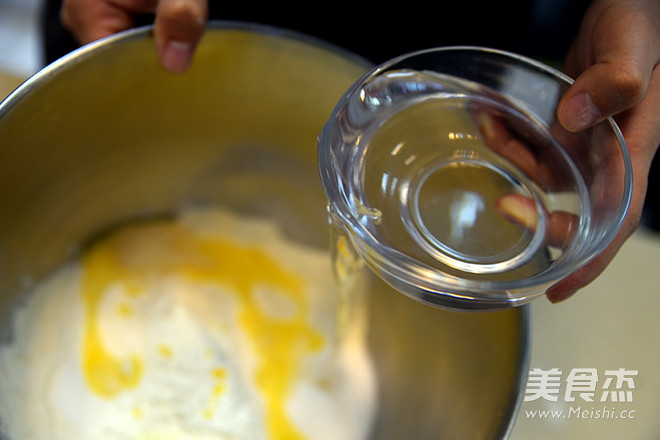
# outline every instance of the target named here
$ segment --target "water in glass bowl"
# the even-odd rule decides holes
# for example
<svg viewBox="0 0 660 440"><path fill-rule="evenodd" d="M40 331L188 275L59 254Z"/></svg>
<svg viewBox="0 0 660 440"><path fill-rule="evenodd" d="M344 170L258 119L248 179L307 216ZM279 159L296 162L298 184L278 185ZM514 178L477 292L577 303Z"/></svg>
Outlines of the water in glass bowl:
<svg viewBox="0 0 660 440"><path fill-rule="evenodd" d="M345 128L360 131L350 149L352 167L347 174L349 210L361 226L362 233L377 238L379 243L406 259L410 258L446 275L462 279L509 281L533 276L560 260L567 247L580 245L571 239L586 235L579 231L588 228L589 216L588 190L570 155L581 153L560 145L550 128L523 107L496 92L462 80L424 72L406 70L389 72L363 88L347 113L351 122ZM564 231L564 238L557 238L551 212L570 219L570 231Z"/></svg>

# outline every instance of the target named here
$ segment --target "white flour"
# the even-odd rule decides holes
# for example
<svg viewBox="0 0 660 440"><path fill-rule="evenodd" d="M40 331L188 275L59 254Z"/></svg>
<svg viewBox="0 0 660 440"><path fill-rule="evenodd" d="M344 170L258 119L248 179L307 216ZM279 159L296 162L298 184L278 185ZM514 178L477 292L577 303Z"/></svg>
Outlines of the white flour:
<svg viewBox="0 0 660 440"><path fill-rule="evenodd" d="M97 303L85 288L93 266L101 275L107 266L76 263L62 268L39 286L13 315L13 340L0 348L0 421L10 440L71 440L266 439L275 434L287 439L290 426L302 439L365 439L372 420L375 396L373 371L365 347L361 321L337 344L336 294L328 254L288 243L270 226L220 212L185 213L172 235L170 225L155 234L147 225L128 233L109 254L124 262L122 276L105 286ZM213 279L203 269L207 257L227 258L215 250L207 252L208 244L220 240L242 248L256 249L257 261L240 261L240 251L234 259L212 261L232 268L225 273L212 264L209 271L219 275ZM301 328L308 339L293 336L267 341L281 323L283 330ZM299 296L286 291L287 283L275 271L280 269L303 287ZM284 399L282 414L270 398ZM182 271L186 257L197 262ZM249 278L249 295L239 293ZM115 360L118 370L103 370ZM254 274L263 269L263 280Z"/></svg>

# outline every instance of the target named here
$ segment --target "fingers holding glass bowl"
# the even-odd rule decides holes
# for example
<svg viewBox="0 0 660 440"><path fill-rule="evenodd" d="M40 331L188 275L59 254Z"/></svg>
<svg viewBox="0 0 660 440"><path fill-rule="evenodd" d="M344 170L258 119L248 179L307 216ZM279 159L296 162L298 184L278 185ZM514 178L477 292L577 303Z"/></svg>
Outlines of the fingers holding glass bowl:
<svg viewBox="0 0 660 440"><path fill-rule="evenodd" d="M484 144L501 160L510 164L534 190L526 193L512 193L501 196L495 203L495 210L503 219L524 229L534 232L541 228L549 258L557 265L580 249L590 246L586 236L613 234L621 227L621 209L626 206L624 186L629 184L625 163L622 159L622 139L610 121L605 121L579 133L566 131L556 120L545 128L545 136L536 135L507 113L492 112L478 106L472 109L472 116L479 128ZM597 276L614 256L613 250L601 249L590 251L595 261L565 278L547 291L548 298L554 302L566 299Z"/></svg>

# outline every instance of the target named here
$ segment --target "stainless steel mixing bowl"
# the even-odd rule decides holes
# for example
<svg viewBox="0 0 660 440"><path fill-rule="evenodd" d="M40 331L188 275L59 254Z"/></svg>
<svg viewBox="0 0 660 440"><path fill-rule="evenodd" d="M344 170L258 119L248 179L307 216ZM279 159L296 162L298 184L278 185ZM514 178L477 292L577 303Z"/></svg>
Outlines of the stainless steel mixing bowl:
<svg viewBox="0 0 660 440"><path fill-rule="evenodd" d="M329 245L324 195L317 177L315 138L343 92L369 67L366 61L306 37L269 28L214 22L202 42L190 71L182 76L169 75L158 65L149 28L135 30L92 44L51 65L26 82L0 106L0 311L6 316L20 294L78 251L81 244L115 224L140 217L165 214L186 205L208 203L246 212L274 215L292 238L323 248ZM506 437L512 426L522 393L528 358L528 316L526 308L494 313L470 314L443 311L415 302L376 281L371 297L370 345L377 367L379 382L379 411L372 439L490 439Z"/></svg>

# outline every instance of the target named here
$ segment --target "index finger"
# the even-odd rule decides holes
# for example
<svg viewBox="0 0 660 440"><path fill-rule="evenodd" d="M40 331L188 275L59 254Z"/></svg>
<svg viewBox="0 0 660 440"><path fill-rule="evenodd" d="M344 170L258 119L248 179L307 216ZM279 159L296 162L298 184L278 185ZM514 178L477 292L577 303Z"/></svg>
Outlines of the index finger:
<svg viewBox="0 0 660 440"><path fill-rule="evenodd" d="M66 29L70 31L79 44L86 44L96 40L130 28L134 25L134 19L137 14L155 12L158 0L117 0L113 1L105 0L90 1L86 0L63 0L60 10L60 20Z"/></svg>

